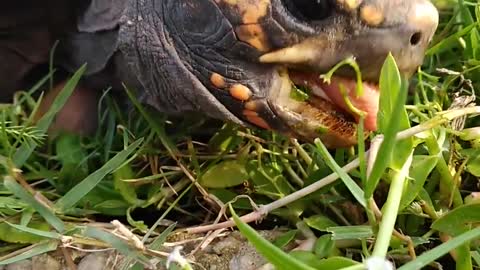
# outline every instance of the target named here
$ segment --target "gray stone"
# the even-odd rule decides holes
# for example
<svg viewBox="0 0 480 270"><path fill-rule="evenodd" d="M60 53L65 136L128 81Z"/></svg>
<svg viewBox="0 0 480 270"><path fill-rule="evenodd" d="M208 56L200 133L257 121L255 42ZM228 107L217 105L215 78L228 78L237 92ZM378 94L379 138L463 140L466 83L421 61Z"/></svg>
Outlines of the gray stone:
<svg viewBox="0 0 480 270"><path fill-rule="evenodd" d="M77 267L77 270L104 270L107 264L109 253L105 252L97 252L86 255L82 260L81 260Z"/></svg>
<svg viewBox="0 0 480 270"><path fill-rule="evenodd" d="M62 268L62 264L58 260L51 256L46 254L41 255L33 257L32 260L32 270L61 270Z"/></svg>
<svg viewBox="0 0 480 270"><path fill-rule="evenodd" d="M33 270L32 265L32 261L28 259L29 260L24 260L10 264L7 266L6 266L5 270Z"/></svg>

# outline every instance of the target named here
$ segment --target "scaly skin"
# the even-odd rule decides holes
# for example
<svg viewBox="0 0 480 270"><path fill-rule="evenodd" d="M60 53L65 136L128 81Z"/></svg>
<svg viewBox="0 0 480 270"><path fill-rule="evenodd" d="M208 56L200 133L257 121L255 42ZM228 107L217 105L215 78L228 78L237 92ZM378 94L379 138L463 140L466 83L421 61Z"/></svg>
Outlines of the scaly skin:
<svg viewBox="0 0 480 270"><path fill-rule="evenodd" d="M318 136L330 147L341 147L354 144L356 135L356 121L342 115L338 107L316 97L306 102L290 98L291 84L288 71L324 73L346 57L355 57L365 80L375 83L378 79L381 66L389 52L393 54L402 73L410 77L423 60L424 53L437 27L439 14L428 0L203 0L118 0L113 7L108 0L94 0L90 5L68 7L80 15L77 20L77 31L67 30L61 40L57 60L59 67L71 72L85 62L89 63L88 76L83 81L89 88L120 87L121 81L137 91L141 100L164 112L175 114L194 112L229 121L274 130L299 138L310 140ZM344 67L336 74L346 78L352 77L352 71Z"/></svg>

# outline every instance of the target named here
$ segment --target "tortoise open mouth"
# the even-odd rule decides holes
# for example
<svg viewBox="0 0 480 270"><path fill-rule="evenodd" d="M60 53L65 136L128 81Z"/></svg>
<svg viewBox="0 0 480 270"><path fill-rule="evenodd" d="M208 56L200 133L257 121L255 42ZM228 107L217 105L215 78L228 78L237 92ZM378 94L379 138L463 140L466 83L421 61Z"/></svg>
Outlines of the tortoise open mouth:
<svg viewBox="0 0 480 270"><path fill-rule="evenodd" d="M369 82L362 82L362 90L359 94L356 80L352 78L333 76L328 83L322 78L320 73L301 71L290 69L280 69L279 74L281 85L270 95L270 104L276 113L290 128L294 136L311 141L316 138L320 138L329 147L335 148L340 147L347 147L357 143L358 124L362 116L366 135L370 132L376 130L376 126L379 100L379 89L378 84Z"/></svg>

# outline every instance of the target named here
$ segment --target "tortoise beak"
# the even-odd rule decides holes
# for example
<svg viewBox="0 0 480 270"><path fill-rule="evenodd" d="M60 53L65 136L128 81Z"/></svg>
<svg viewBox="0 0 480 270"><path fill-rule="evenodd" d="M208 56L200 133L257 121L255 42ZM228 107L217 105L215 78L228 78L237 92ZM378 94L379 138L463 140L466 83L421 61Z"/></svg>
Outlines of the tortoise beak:
<svg viewBox="0 0 480 270"><path fill-rule="evenodd" d="M367 130L375 131L379 97L377 82L384 62L389 53L393 55L403 76L410 77L423 62L425 52L438 26L438 11L429 1L423 0L405 1L400 4L396 1L364 0L356 12L362 21L362 26L344 33L337 30L333 36L331 32L321 32L292 46L264 54L259 58L260 62L286 67L279 72L278 83L271 87L269 101L270 107L290 128L295 137L310 140L320 137L326 145L332 148L354 145L357 141L357 117L343 105L338 81L350 85L350 94L354 89L354 83L350 83L355 76L353 69L347 66L341 68L334 74L338 77L333 88L315 80L339 62L349 57L353 57L359 65L364 83L371 91L357 103L370 113L365 122ZM299 101L291 98L292 81L298 86L309 86L310 94L308 100ZM402 13L397 14L393 4L403 5Z"/></svg>
<svg viewBox="0 0 480 270"><path fill-rule="evenodd" d="M353 30L351 34L347 35L338 32L334 36L329 32L323 32L292 46L264 54L258 60L263 63L274 64L286 64L293 67L321 72L325 72L339 62L348 57L354 57L362 70L362 77L371 81L377 81L384 61L388 53L392 53L401 72L405 75L412 75L423 62L425 52L438 26L439 15L437 10L430 1L423 0L411 1L406 18L401 18L394 14L395 10L383 10L372 3L365 2L364 7L359 9L358 13L367 27ZM340 74L352 76L352 69L340 70ZM380 2L378 0L369 2ZM388 15L390 19L386 19Z"/></svg>

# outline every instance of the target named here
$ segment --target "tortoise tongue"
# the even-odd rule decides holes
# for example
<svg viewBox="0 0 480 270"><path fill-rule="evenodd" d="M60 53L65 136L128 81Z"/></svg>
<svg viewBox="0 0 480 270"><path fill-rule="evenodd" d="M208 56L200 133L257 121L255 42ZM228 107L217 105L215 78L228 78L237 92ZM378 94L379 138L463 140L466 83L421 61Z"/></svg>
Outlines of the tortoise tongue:
<svg viewBox="0 0 480 270"><path fill-rule="evenodd" d="M378 86L371 83L363 82L363 95L357 97L356 81L351 79L339 77L332 77L329 85L323 81L318 74L298 72L290 72L290 78L295 84L306 87L312 90L312 93L323 98L327 97L330 102L352 115L358 123L360 117L355 113L347 105L340 89L340 85L343 85L347 96L353 106L357 109L365 112L366 114L364 122L365 130L374 131L377 129L377 116L379 105L379 98L380 98Z"/></svg>

